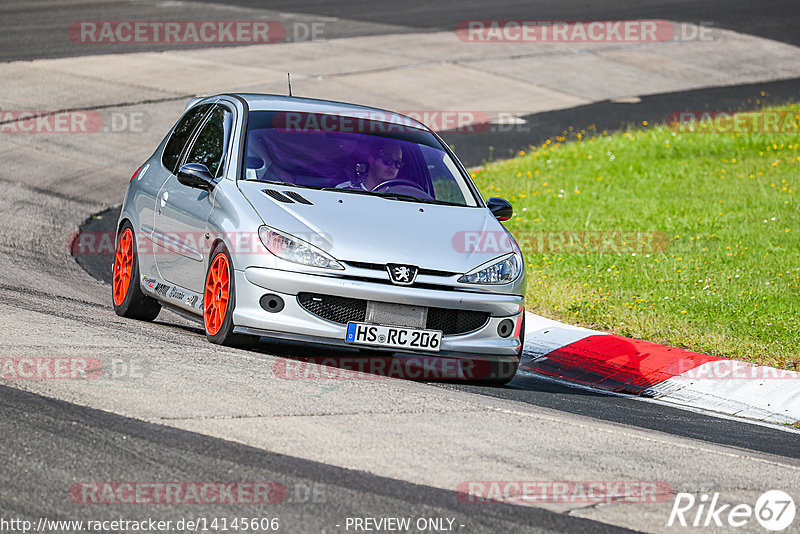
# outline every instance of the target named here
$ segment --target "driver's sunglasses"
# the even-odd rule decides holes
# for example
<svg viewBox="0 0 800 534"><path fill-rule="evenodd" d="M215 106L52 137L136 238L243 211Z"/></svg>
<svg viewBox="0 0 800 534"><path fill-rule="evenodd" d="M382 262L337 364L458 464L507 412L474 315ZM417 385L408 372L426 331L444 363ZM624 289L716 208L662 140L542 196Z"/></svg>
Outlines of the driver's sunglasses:
<svg viewBox="0 0 800 534"><path fill-rule="evenodd" d="M383 154L381 157L382 162L387 166L391 166L394 165L398 170L402 168L405 164L401 159L394 159L391 155L387 154Z"/></svg>

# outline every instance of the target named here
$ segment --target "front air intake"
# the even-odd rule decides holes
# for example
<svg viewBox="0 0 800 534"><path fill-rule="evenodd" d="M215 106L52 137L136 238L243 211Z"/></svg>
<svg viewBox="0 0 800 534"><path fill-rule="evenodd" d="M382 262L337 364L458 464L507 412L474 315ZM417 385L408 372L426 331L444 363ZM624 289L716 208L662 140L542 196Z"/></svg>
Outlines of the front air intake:
<svg viewBox="0 0 800 534"><path fill-rule="evenodd" d="M294 203L294 201L276 190L270 189L263 189L262 191L269 196L278 201L285 203Z"/></svg>
<svg viewBox="0 0 800 534"><path fill-rule="evenodd" d="M367 300L319 294L305 293L300 292L297 297L299 304L310 313L327 320L340 324L346 324L350 322L362 322L366 321ZM456 335L474 331L484 326L490 318L488 313L479 311L441 308L430 307L428 311L425 329L440 330L446 335Z"/></svg>
<svg viewBox="0 0 800 534"><path fill-rule="evenodd" d="M313 205L313 203L298 193L294 191L284 191L283 193L287 196L299 203L307 205Z"/></svg>

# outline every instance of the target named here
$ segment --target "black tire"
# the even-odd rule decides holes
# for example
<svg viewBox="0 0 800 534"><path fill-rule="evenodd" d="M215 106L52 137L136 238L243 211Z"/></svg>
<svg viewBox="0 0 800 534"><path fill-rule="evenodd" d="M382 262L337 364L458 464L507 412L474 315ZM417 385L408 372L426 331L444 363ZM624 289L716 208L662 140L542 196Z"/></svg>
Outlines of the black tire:
<svg viewBox="0 0 800 534"><path fill-rule="evenodd" d="M218 243L210 255L205 279L203 297L203 315L204 329L208 340L215 344L232 347L245 348L253 346L259 339L254 336L234 333L233 314L236 302L234 269L230 255L224 243ZM224 257L224 261L227 266L227 287L228 295L223 319L220 326L212 325L209 318L209 307L214 300L208 298L210 289L212 268L217 267L216 262L220 256Z"/></svg>
<svg viewBox="0 0 800 534"><path fill-rule="evenodd" d="M519 365L518 359L516 362L510 362L506 361L502 362L491 362L491 369L489 377L475 382L477 385L492 386L503 386L510 382L516 375Z"/></svg>
<svg viewBox="0 0 800 534"><path fill-rule="evenodd" d="M161 309L160 303L153 298L146 295L141 291L139 266L135 235L132 225L127 220L118 233L115 248L115 259L112 265L112 302L117 315L127 318L149 321L155 320ZM128 280L127 287L124 291L124 298L118 304L119 298L123 292L120 286L120 295L117 295L118 281L115 277L118 269L124 270L125 266L117 263L121 253L120 244L127 232L130 232L132 255L130 267L130 276Z"/></svg>

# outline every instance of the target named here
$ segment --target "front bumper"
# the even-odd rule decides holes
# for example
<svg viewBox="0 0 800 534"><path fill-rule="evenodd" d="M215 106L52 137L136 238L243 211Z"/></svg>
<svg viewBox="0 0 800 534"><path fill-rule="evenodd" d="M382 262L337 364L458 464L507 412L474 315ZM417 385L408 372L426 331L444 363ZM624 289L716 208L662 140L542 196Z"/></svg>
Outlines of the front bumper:
<svg viewBox="0 0 800 534"><path fill-rule="evenodd" d="M519 295L492 293L481 293L415 288L256 267L251 267L243 271L235 271L236 299L233 321L238 332L254 334L285 339L302 340L341 346L354 346L344 342L346 326L319 317L304 309L297 300L297 293L308 292L382 302L442 308L482 311L490 314L488 322L477 330L463 334L443 336L440 352L423 354L457 357L485 356L503 360L517 357L521 348L520 331L523 312L524 297ZM285 302L284 309L277 313L265 312L258 300L267 293L279 295ZM503 319L513 319L515 327L511 336L503 338L497 333L498 325Z"/></svg>

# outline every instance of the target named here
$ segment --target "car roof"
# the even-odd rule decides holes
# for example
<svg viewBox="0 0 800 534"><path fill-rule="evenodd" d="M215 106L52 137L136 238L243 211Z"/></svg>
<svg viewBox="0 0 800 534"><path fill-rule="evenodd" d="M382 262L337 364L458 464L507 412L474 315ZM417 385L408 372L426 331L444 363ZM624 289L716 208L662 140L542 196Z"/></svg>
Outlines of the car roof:
<svg viewBox="0 0 800 534"><path fill-rule="evenodd" d="M328 100L270 94L246 93L230 93L245 100L251 111L286 111L333 114L351 117L356 117L383 122L397 123L427 131L431 131L427 126L413 118L392 111L349 103ZM200 99L188 103L187 108L190 107Z"/></svg>

